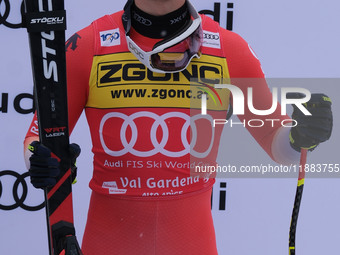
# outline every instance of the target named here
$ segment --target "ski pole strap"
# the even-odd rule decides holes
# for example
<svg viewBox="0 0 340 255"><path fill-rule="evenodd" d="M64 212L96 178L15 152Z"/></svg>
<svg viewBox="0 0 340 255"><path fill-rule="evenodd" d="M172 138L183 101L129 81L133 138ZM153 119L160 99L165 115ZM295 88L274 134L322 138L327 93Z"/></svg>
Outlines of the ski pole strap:
<svg viewBox="0 0 340 255"><path fill-rule="evenodd" d="M65 31L66 29L66 11L64 10L53 10L55 11L37 12L30 12L26 13L26 25L28 32L32 32L61 31Z"/></svg>

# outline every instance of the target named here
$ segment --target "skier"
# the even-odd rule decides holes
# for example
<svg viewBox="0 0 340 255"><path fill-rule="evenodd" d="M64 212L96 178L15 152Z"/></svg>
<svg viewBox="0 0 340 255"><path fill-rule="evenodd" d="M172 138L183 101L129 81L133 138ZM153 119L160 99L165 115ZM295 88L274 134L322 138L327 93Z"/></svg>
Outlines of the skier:
<svg viewBox="0 0 340 255"><path fill-rule="evenodd" d="M201 125L201 121L211 120L208 116L224 120L230 111L229 102L231 95L229 90L214 90L212 84L229 80L241 89L244 95L248 94L247 87L253 87L254 108L259 109L269 109L272 104L272 95L265 81L260 63L250 47L239 35L224 29L207 16L198 13L188 0L128 0L123 10L100 18L71 37L74 47L67 49L67 61L69 124L72 130L84 108L90 129L94 152L93 177L89 184L92 192L82 249L85 255L98 254L119 254L123 255L144 254L199 254L212 255L217 254L216 242L210 207L211 191L215 179L192 173L193 166L200 164L215 164L223 125ZM281 115L279 107L272 114L265 116L254 115L246 106L244 115L239 115L240 121L254 119L277 119L276 123L266 122L262 128L247 127L250 133L274 161L281 163L297 163L301 147L312 150L320 143L329 139L332 128L331 103L326 95L314 94L306 106L313 116L302 115L299 109L294 109L293 118L300 124L290 129L279 124L289 116ZM32 184L37 188L53 186L58 172L58 164L55 159L36 152L32 154L26 149L25 156L29 163L29 170ZM216 92L221 104L208 103L208 114L202 116L200 106L203 91ZM39 144L36 132L37 124L35 116L25 139L25 148L33 142L46 151L50 150ZM249 78L254 78L257 82L249 84ZM197 143L190 148L189 140Z"/></svg>

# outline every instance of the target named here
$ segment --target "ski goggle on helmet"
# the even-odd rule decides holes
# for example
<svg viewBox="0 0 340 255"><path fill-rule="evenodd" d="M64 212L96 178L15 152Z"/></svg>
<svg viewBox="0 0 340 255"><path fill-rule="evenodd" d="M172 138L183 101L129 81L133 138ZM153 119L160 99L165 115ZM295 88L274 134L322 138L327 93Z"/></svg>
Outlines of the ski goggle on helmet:
<svg viewBox="0 0 340 255"><path fill-rule="evenodd" d="M201 18L196 10L188 0L186 1L191 18L182 29L173 35L160 41L154 45L152 51L147 52L142 49L133 41L129 35L131 27L131 6L134 0L129 0L124 9L125 11L122 20L125 28L127 44L129 49L138 59L141 62L151 71L159 73L172 73L179 72L187 68L191 60L195 57L199 58L201 55L202 35Z"/></svg>

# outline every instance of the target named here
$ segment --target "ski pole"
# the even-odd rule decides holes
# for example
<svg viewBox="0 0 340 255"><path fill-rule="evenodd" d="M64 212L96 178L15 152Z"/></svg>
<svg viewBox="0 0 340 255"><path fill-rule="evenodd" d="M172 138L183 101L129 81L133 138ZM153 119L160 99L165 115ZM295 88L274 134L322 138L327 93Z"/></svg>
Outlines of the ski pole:
<svg viewBox="0 0 340 255"><path fill-rule="evenodd" d="M305 149L301 148L300 160L299 171L297 186L297 187L292 215L291 219L289 237L289 255L295 255L295 244L296 230L299 211L302 198L305 176L305 166L307 158L307 149Z"/></svg>

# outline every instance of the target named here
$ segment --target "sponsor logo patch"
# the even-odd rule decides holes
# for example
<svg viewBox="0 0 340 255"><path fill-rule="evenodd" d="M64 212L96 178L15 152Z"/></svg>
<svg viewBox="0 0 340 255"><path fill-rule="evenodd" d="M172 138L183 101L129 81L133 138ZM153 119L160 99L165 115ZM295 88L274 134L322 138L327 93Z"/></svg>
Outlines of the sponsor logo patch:
<svg viewBox="0 0 340 255"><path fill-rule="evenodd" d="M100 32L100 38L101 46L104 47L108 47L120 45L121 42L120 37L120 33L118 27L117 29L109 30Z"/></svg>
<svg viewBox="0 0 340 255"><path fill-rule="evenodd" d="M201 44L205 47L207 47L219 49L221 48L220 37L219 33L215 33L208 31L203 31L203 44Z"/></svg>

